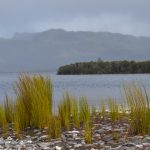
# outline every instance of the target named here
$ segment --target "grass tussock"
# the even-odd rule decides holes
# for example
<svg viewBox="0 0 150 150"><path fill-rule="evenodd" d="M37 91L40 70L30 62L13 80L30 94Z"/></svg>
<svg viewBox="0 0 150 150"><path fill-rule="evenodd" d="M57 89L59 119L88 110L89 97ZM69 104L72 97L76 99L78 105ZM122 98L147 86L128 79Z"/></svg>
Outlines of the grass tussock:
<svg viewBox="0 0 150 150"><path fill-rule="evenodd" d="M61 124L64 129L65 127L65 130L69 130L70 128L71 113L72 111L71 112L72 108L72 99L71 95L68 94L70 93L65 93L63 96L63 100L59 102L58 107L58 112L61 120Z"/></svg>
<svg viewBox="0 0 150 150"><path fill-rule="evenodd" d="M27 127L37 128L39 129L43 128L48 127L48 133L51 138L59 138L63 130L69 130L73 127L80 129L84 129L84 136L86 143L92 143L92 134L91 130L92 126L91 122L97 121L101 121L104 123L116 123L124 123L129 121L130 125L130 129L129 130L130 134L150 134L150 100L147 93L145 87L135 83L129 84L124 84L124 88L126 99L127 107L123 104L119 104L112 98L107 102L102 101L100 105L100 116L97 115L96 107L92 106L92 110L88 103L86 97L82 96L79 100L73 96L69 93L65 93L62 100L58 103L58 113L52 112L53 108L53 88L51 80L48 78L38 75L31 76L23 74L19 78L14 87L15 92L16 96L16 100L12 101L6 96L4 101L4 105L0 107L0 126L5 132L7 127L7 123L14 123L15 130L18 135L22 131ZM118 135L114 133L114 138L117 139ZM126 109L129 110L127 115ZM106 110L108 107L109 111Z"/></svg>
<svg viewBox="0 0 150 150"><path fill-rule="evenodd" d="M106 105L103 99L100 104L100 117L104 120L102 121L106 121Z"/></svg>
<svg viewBox="0 0 150 150"><path fill-rule="evenodd" d="M14 89L16 94L17 100L15 111L15 121L17 130L28 126L32 126L38 128L42 128L46 126L48 126L49 120L50 115L51 117L52 111L52 92L53 92L52 88L52 84L50 79L44 77L39 75L33 76L32 77L28 75L21 75L19 78L19 80L15 85Z"/></svg>
<svg viewBox="0 0 150 150"><path fill-rule="evenodd" d="M61 134L61 121L59 116L55 116L55 115L51 117L49 121L51 121L49 123L48 130L48 134L52 140L53 139L60 138Z"/></svg>
<svg viewBox="0 0 150 150"><path fill-rule="evenodd" d="M110 118L112 123L116 122L119 118L119 107L117 102L114 102L116 101L112 98L110 98L109 101L109 112Z"/></svg>
<svg viewBox="0 0 150 150"><path fill-rule="evenodd" d="M89 123L90 119L90 107L85 96L82 96L79 103L80 118L80 121L84 124L85 124Z"/></svg>
<svg viewBox="0 0 150 150"><path fill-rule="evenodd" d="M91 144L92 142L92 133L91 128L89 124L90 123L85 123L83 129L84 127L84 138L86 143Z"/></svg>
<svg viewBox="0 0 150 150"><path fill-rule="evenodd" d="M5 113L3 106L0 106L0 125L3 130L3 132L6 132L7 128L7 123Z"/></svg>
<svg viewBox="0 0 150 150"><path fill-rule="evenodd" d="M28 116L27 116L25 107L22 101L20 100L16 100L16 102L14 114L14 127L17 134L18 136L22 130L29 125L28 122Z"/></svg>
<svg viewBox="0 0 150 150"><path fill-rule="evenodd" d="M134 81L132 84L126 84L124 85L124 89L127 101L128 107L130 111L130 132L133 134L150 134L150 101L147 94L145 87L135 83Z"/></svg>
<svg viewBox="0 0 150 150"><path fill-rule="evenodd" d="M80 121L79 118L80 120L79 115L79 103L77 99L75 97L72 102L72 113L73 125L75 128L79 128L80 126Z"/></svg>
<svg viewBox="0 0 150 150"><path fill-rule="evenodd" d="M14 104L13 100L11 100L6 94L4 101L4 112L5 110L6 121L9 123L13 122L14 118Z"/></svg>

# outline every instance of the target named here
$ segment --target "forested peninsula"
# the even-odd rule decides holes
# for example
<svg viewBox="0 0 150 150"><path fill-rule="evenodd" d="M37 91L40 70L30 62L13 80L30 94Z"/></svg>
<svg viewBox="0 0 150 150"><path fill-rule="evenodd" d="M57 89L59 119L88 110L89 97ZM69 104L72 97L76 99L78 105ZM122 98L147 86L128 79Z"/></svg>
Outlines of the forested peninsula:
<svg viewBox="0 0 150 150"><path fill-rule="evenodd" d="M99 60L101 61L81 62L73 64L71 64L63 66L60 67L57 72L58 75L65 75L82 74L128 74L145 73L150 73L150 61L138 61L140 62L134 61L129 61L125 60L121 61L105 61Z"/></svg>

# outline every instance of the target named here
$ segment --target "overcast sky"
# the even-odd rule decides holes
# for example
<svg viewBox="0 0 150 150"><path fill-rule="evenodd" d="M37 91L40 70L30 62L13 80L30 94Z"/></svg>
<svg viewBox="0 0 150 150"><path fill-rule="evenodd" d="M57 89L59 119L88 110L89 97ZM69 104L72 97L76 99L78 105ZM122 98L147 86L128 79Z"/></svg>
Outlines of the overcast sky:
<svg viewBox="0 0 150 150"><path fill-rule="evenodd" d="M0 0L0 37L8 37L12 36L15 32L37 32L47 30L53 28L62 28L68 30L72 30L76 31L80 30L84 31L88 30L93 31L105 31L116 32L126 34L131 34L139 36L150 36L150 0Z"/></svg>

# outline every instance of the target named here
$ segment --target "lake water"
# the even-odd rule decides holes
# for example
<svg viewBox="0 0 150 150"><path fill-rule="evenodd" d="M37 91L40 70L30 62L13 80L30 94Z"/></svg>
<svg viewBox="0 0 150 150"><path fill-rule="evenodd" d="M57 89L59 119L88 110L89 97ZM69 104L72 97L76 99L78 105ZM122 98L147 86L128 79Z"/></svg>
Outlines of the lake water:
<svg viewBox="0 0 150 150"><path fill-rule="evenodd" d="M40 73L45 76L50 76L53 82L54 88L54 101L56 105L60 99L61 99L64 92L68 91L72 93L74 95L78 97L83 96L81 95L86 95L90 104L99 104L100 99L105 99L109 97L113 97L119 101L121 100L123 96L123 92L121 89L123 82L132 82L133 80L139 82L144 83L145 87L146 87L148 92L150 91L150 74L142 74L114 75L65 75L56 75L53 73ZM16 73L1 73L0 76L0 97L1 101L6 93L7 93L12 97L14 97L13 86L19 75Z"/></svg>

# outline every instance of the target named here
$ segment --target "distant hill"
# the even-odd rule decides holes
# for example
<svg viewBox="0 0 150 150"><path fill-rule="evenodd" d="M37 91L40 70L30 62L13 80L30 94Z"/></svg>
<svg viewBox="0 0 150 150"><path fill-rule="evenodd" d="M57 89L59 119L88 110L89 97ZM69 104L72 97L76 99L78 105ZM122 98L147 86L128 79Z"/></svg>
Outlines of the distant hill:
<svg viewBox="0 0 150 150"><path fill-rule="evenodd" d="M132 60L148 60L150 57L150 37L137 37L129 35L124 35L116 33L102 32L84 32L80 31L76 32L70 31L65 31L61 29L52 29L47 31L36 33L17 33L13 38L9 39L0 38L0 72L7 71L7 72L12 71L33 71L56 70L59 66L67 64L76 62L85 61L95 60L100 57L105 60L125 60L123 59Z"/></svg>

